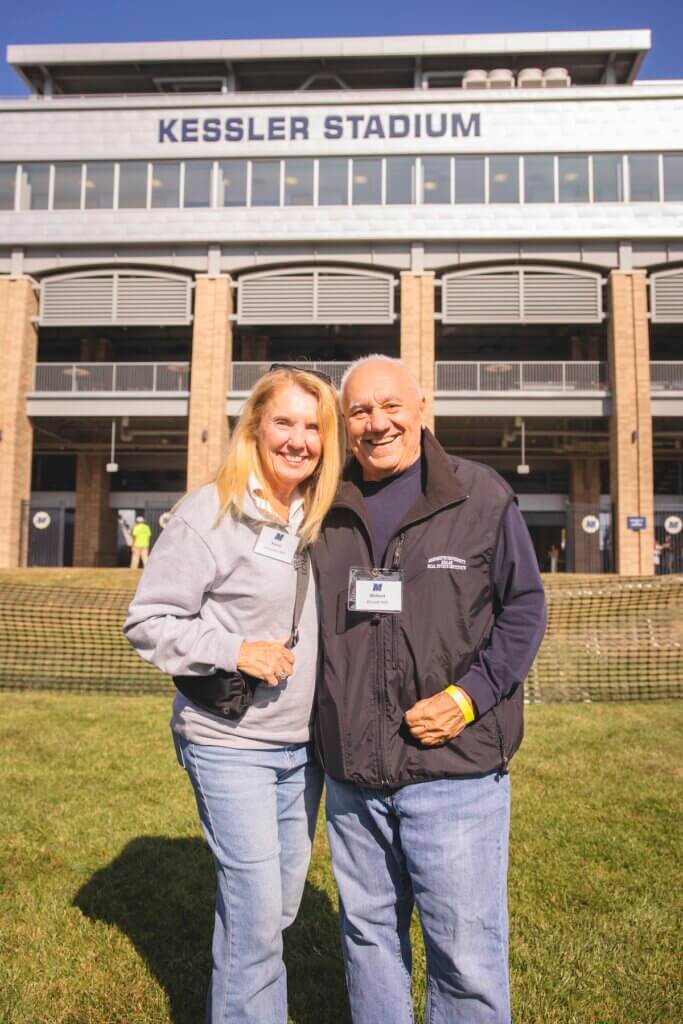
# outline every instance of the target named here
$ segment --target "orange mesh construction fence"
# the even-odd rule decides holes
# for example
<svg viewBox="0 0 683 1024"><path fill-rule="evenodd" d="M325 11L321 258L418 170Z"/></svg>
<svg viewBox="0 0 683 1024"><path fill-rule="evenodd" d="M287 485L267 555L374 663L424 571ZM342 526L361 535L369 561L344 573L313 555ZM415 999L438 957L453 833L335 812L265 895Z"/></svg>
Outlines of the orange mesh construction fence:
<svg viewBox="0 0 683 1024"><path fill-rule="evenodd" d="M545 640L526 681L526 698L531 702L626 700L683 697L683 576L641 577L554 575L544 577L549 609L549 623ZM173 684L169 678L141 660L122 635L121 628L138 576L125 570L19 570L0 573L0 690L40 689L129 694L171 693Z"/></svg>

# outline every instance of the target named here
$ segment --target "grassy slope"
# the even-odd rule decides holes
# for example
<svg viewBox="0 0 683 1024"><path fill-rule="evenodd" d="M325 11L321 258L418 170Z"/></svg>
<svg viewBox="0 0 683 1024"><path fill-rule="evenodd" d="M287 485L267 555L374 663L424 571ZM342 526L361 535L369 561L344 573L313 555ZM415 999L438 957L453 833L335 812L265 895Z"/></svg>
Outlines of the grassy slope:
<svg viewBox="0 0 683 1024"><path fill-rule="evenodd" d="M189 787L174 759L167 728L168 703L158 698L129 699L45 694L5 694L0 729L0 774L5 790L0 801L0 917L3 934L0 961L0 1022L10 1024L193 1024L201 1019L208 966L212 911L212 868L198 831ZM514 803L511 866L511 956L516 1024L670 1024L683 1019L683 1002L676 990L675 827L682 771L677 761L683 704L643 704L529 708L527 741L513 768ZM336 933L335 899L324 835L321 828L302 911L287 940L291 1019L298 1024L343 1024L347 1021ZM423 993L423 956L416 950L416 993Z"/></svg>

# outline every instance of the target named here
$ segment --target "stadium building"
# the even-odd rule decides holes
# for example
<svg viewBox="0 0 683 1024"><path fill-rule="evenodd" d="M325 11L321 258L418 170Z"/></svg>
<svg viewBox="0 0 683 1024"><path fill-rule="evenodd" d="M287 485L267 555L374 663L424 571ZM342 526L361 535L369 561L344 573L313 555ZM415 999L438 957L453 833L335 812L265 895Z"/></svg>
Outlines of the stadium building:
<svg viewBox="0 0 683 1024"><path fill-rule="evenodd" d="M634 574L683 570L683 82L637 79L651 40L647 30L492 35L26 46L10 46L7 57L31 95L0 100L0 395L0 565L113 565L125 560L125 526L139 510L157 531L159 518L185 490L205 481L220 463L232 418L258 375L273 361L310 361L338 379L349 360L375 350L404 357L428 394L431 423L446 449L493 465L517 490L543 569Z"/></svg>

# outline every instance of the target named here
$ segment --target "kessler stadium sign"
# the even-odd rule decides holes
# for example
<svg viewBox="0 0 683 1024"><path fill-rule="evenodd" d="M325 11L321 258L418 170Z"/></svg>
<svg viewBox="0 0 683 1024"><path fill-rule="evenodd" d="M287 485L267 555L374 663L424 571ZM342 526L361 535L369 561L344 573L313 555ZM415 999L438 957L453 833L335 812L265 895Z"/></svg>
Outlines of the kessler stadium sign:
<svg viewBox="0 0 683 1024"><path fill-rule="evenodd" d="M162 143L200 143L317 140L358 140L481 137L481 114L452 111L427 112L421 111L408 113L331 113L319 119L303 115L260 114L247 116L159 118L157 142Z"/></svg>

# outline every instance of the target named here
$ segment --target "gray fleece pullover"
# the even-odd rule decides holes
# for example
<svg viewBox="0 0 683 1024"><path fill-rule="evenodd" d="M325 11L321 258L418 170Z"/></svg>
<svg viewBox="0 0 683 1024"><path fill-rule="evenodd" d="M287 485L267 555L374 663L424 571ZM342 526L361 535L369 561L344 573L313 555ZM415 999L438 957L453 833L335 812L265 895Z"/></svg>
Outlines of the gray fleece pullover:
<svg viewBox="0 0 683 1024"><path fill-rule="evenodd" d="M218 494L213 483L196 490L181 502L153 548L125 622L124 633L142 657L170 675L207 675L218 669L235 670L241 642L261 640L284 642L290 633L296 592L296 572L292 565L255 553L254 548L263 522L283 528L257 490L257 480L253 477L244 504L245 519L223 516L217 526ZM278 687L258 686L253 704L236 724L204 711L177 692L173 705L172 729L189 741L204 744L248 748L263 748L308 742L317 661L318 631L315 592L312 573L299 625L300 640L293 651L295 663L292 675ZM290 508L289 532L296 533L303 516L302 501L295 498Z"/></svg>

